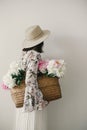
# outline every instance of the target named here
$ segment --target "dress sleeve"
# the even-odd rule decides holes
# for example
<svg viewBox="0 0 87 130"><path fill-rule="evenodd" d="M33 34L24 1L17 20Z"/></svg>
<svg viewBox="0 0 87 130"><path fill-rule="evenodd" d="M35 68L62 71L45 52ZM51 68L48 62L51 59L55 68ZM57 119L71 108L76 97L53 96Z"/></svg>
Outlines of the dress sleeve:
<svg viewBox="0 0 87 130"><path fill-rule="evenodd" d="M34 109L35 103L35 94L36 88L38 88L37 80L37 76L38 62L39 58L38 60L38 54L33 52L30 52L28 55L26 66L27 66L26 71L26 76L25 81L26 87L25 92L24 107L24 111L32 111Z"/></svg>
<svg viewBox="0 0 87 130"><path fill-rule="evenodd" d="M41 104L45 103L43 101L43 95L41 91L39 90L37 80L38 65L38 61L39 61L41 57L39 53L33 52L32 52L30 53L29 54L27 59L27 63L26 76L25 82L26 86L25 92L24 105L24 111L32 111L36 109L40 109L41 105Z"/></svg>
<svg viewBox="0 0 87 130"><path fill-rule="evenodd" d="M26 67L27 65L26 74L26 79L25 80L26 86L32 86L32 84L35 88L37 85L36 83L37 79L38 65L38 62L40 58L40 55L39 54L35 52L32 52L28 55L27 60Z"/></svg>

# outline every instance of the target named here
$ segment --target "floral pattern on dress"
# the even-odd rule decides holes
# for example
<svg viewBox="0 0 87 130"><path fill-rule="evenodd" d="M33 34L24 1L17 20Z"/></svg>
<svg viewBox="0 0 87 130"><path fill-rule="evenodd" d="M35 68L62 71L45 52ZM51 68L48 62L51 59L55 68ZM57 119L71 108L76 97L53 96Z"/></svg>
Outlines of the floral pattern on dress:
<svg viewBox="0 0 87 130"><path fill-rule="evenodd" d="M23 110L25 112L30 111L30 112L34 110L41 110L48 105L48 101L43 100L43 95L41 91L38 87L37 77L38 69L38 65L39 61L41 58L41 57L40 53L37 52L33 50L27 52L23 52L22 60L22 64L26 72L25 83L26 84L25 93L24 101Z"/></svg>

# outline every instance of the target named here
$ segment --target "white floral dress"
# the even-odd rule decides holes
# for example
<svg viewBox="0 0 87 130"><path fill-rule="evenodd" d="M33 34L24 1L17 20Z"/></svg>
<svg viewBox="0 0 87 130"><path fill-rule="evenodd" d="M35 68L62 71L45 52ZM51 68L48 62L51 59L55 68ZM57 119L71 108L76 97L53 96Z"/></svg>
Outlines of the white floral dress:
<svg viewBox="0 0 87 130"><path fill-rule="evenodd" d="M16 130L47 130L47 108L48 102L43 100L43 95L39 88L38 87L37 79L38 67L38 63L41 58L41 57L40 53L37 52L33 50L26 52L23 53L22 59L22 63L24 68L26 72L25 85L26 83L25 95L23 108L17 108L16 111L17 109L16 116Z"/></svg>

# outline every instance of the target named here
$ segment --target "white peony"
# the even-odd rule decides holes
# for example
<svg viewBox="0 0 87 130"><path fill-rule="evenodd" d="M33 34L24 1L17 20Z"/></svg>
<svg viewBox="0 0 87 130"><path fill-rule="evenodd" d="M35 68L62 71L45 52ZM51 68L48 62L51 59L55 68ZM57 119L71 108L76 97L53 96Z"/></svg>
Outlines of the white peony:
<svg viewBox="0 0 87 130"><path fill-rule="evenodd" d="M19 70L24 70L23 65L22 67L22 62L20 61L15 61L11 63L10 66L9 73L14 74L18 74Z"/></svg>
<svg viewBox="0 0 87 130"><path fill-rule="evenodd" d="M58 71L56 73L57 76L62 77L63 77L65 69L65 64L66 63L62 62L64 64L60 64L59 68L58 66Z"/></svg>
<svg viewBox="0 0 87 130"><path fill-rule="evenodd" d="M10 65L10 67L7 73L3 78L3 80L4 84L10 88L14 87L16 84L15 83L15 79L12 78L12 74L14 74L18 75L19 71L20 70L24 70L22 64L21 60L17 61L13 61Z"/></svg>
<svg viewBox="0 0 87 130"><path fill-rule="evenodd" d="M12 78L10 74L8 72L3 78L3 80L4 84L10 88L13 88L15 85L15 80L13 79Z"/></svg>
<svg viewBox="0 0 87 130"><path fill-rule="evenodd" d="M53 74L54 76L61 77L64 75L65 65L64 60L59 59L61 60L50 60L47 66L48 74Z"/></svg>

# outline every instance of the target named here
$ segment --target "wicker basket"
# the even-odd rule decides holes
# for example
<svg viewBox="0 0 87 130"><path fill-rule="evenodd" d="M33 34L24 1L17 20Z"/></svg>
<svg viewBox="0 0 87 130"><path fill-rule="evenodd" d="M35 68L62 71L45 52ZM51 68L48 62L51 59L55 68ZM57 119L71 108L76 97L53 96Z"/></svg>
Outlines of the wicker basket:
<svg viewBox="0 0 87 130"><path fill-rule="evenodd" d="M39 90L40 89L42 91L44 99L45 100L49 101L56 100L62 97L61 94L61 90L58 78L54 77L40 76L42 77L38 77ZM16 107L22 107L23 105L24 100L25 88L25 83L24 82L19 86L17 86L13 88L9 91L11 91L11 94L13 101L14 102Z"/></svg>

